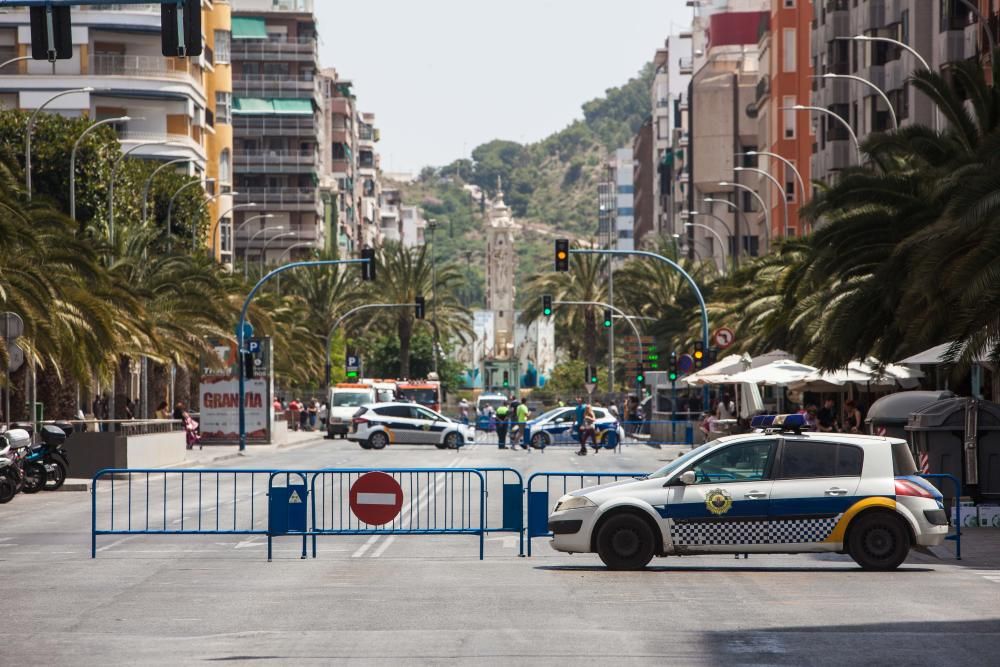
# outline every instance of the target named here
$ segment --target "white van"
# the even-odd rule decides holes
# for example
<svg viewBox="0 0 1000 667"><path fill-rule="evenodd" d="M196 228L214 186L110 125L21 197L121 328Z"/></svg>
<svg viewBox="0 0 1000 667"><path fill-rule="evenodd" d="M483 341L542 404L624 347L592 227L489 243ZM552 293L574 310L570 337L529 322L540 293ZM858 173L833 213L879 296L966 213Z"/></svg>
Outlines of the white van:
<svg viewBox="0 0 1000 667"><path fill-rule="evenodd" d="M372 385L355 383L340 383L330 388L329 397L329 409L327 427L327 433L330 438L338 435L344 439L350 430L352 417L360 406L379 402L377 396L377 391Z"/></svg>

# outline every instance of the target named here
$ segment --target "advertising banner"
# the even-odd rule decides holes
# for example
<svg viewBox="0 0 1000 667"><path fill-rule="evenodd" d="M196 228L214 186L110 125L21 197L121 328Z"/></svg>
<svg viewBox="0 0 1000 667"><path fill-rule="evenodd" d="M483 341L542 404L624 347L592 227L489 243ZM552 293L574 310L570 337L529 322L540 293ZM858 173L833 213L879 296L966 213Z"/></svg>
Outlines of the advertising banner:
<svg viewBox="0 0 1000 667"><path fill-rule="evenodd" d="M239 373L243 371L235 344L229 341L211 341L218 363L211 357L203 358L201 379L199 391L200 429L203 444L237 444L239 440ZM255 361L254 377L245 379L245 412L247 439L250 444L268 444L271 440L271 404L269 370L270 339L255 340L252 347Z"/></svg>

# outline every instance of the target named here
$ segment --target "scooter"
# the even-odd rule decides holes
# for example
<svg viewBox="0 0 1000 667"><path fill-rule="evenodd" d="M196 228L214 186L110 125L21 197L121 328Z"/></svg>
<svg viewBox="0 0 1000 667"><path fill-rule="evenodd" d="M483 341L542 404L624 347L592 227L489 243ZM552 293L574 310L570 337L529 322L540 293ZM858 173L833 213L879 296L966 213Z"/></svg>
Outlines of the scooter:
<svg viewBox="0 0 1000 667"><path fill-rule="evenodd" d="M31 435L24 429L12 429L0 435L0 494L0 504L10 502L17 493L23 490L27 493L32 493L42 490L46 479L44 465L33 463L25 466L25 461L29 454L31 439Z"/></svg>
<svg viewBox="0 0 1000 667"><path fill-rule="evenodd" d="M68 423L57 423L55 424L46 424L41 427L41 443L33 446L26 460L34 466L41 466L44 473L43 486L46 491L56 490L62 486L65 481L69 464L67 451L62 447L73 427Z"/></svg>

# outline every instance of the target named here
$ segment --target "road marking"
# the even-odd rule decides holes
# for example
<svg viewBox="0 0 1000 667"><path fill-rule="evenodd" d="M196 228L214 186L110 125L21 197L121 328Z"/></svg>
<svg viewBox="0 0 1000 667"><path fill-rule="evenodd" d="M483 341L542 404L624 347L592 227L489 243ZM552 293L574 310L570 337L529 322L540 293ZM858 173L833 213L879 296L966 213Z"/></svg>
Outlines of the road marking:
<svg viewBox="0 0 1000 667"><path fill-rule="evenodd" d="M376 558L380 557L392 543L395 539L395 535L390 535L377 549L377 550L372 553L371 557Z"/></svg>
<svg viewBox="0 0 1000 667"><path fill-rule="evenodd" d="M975 571L972 573L978 575L991 582L996 583L1000 583L1000 570L986 570L982 571Z"/></svg>
<svg viewBox="0 0 1000 667"><path fill-rule="evenodd" d="M365 553L381 536L379 535L372 535L367 542L360 547L353 555L352 553L352 558L358 558L363 557Z"/></svg>
<svg viewBox="0 0 1000 667"><path fill-rule="evenodd" d="M135 539L139 535L134 535L132 536L126 537L113 542L109 544L96 549L96 552L102 552L122 544L128 541Z"/></svg>

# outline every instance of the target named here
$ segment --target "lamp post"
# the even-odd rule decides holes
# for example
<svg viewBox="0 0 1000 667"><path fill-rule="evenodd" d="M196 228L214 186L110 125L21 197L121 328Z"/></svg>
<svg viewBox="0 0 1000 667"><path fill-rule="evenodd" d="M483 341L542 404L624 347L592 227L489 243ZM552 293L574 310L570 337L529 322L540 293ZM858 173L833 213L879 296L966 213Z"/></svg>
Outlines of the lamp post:
<svg viewBox="0 0 1000 667"><path fill-rule="evenodd" d="M734 182L721 181L717 183L721 187L732 187L750 193L757 201L760 205L765 219L765 238L768 249L770 248L770 235L771 225L770 214L764 201L756 191L752 188L743 184Z"/></svg>
<svg viewBox="0 0 1000 667"><path fill-rule="evenodd" d="M245 204L237 204L218 217L215 224L210 231L212 238L211 248L212 250L212 257L214 258L216 254L216 240L218 236L218 231L221 221L237 210L240 210L246 208L255 208L259 205L253 202Z"/></svg>
<svg viewBox="0 0 1000 667"><path fill-rule="evenodd" d="M10 64L31 59L31 56L21 56L19 57L15 57L0 63L0 70Z"/></svg>
<svg viewBox="0 0 1000 667"><path fill-rule="evenodd" d="M279 257L277 263L280 267L284 258L289 255L292 250L303 247L315 247L312 242L302 242L298 243L294 243L284 250ZM279 275L277 279L276 292L279 296L281 293L281 276Z"/></svg>
<svg viewBox="0 0 1000 667"><path fill-rule="evenodd" d="M711 210L713 203L720 203L724 204L733 210L734 216L739 215L743 217L743 222L749 232L750 226L745 212L736 204L726 199L722 199L706 197L702 199L704 203L708 204ZM733 231L734 241L735 245L733 257L734 261L734 265L738 266L739 262L739 257L742 252L742 245L741 241ZM722 218L717 218L721 223Z"/></svg>
<svg viewBox="0 0 1000 667"><path fill-rule="evenodd" d="M172 211L176 198L186 189L202 183L200 179L195 179L177 189L169 201L166 226L167 238L167 251L170 252L172 235L171 234L171 229ZM215 182L216 178L207 178L203 183Z"/></svg>
<svg viewBox="0 0 1000 667"><path fill-rule="evenodd" d="M207 207L210 203L223 196L235 196L239 194L237 191L221 192L214 194L203 200L202 205ZM193 227L192 232L192 253L197 246L197 227Z"/></svg>
<svg viewBox="0 0 1000 667"><path fill-rule="evenodd" d="M138 143L124 152L112 163L108 192L108 209L109 231L109 241L113 246L114 242L114 188L118 168L123 161L132 153L141 148L156 145L165 145L169 142L163 140Z"/></svg>
<svg viewBox="0 0 1000 667"><path fill-rule="evenodd" d="M31 142L34 123L37 116L47 105L57 99L66 95L80 93L89 93L95 91L94 87L87 87L67 90L60 92L46 99L31 115L28 120L26 127L25 158L25 180L27 196L29 202L32 197L31 162Z"/></svg>
<svg viewBox="0 0 1000 667"><path fill-rule="evenodd" d="M275 217L273 214L260 214L262 215L248 216L233 233L234 255L235 257L235 245L239 234L247 224L255 220L262 219L271 219ZM244 246L244 261L245 277L246 279L246 274L247 252L248 248Z"/></svg>
<svg viewBox="0 0 1000 667"><path fill-rule="evenodd" d="M791 161L780 155L772 152L764 151L748 151L744 153L737 153L736 156L763 156L776 159L780 161L794 173L800 190L801 201L804 203L807 197L807 193L801 173Z"/></svg>
<svg viewBox="0 0 1000 667"><path fill-rule="evenodd" d="M436 289L437 285L436 274L436 254L435 233L437 222L434 218L427 221L427 227L431 233L431 254L432 276L432 323L434 334L434 354L433 358L434 366L434 372L438 374L439 368L439 358L438 348L439 344L438 329L438 324L436 316Z"/></svg>
<svg viewBox="0 0 1000 667"><path fill-rule="evenodd" d="M148 194L153 180L162 170L181 163L190 162L191 158L177 158L169 161L157 167L147 179L144 184L142 195L142 223L144 228L147 222L148 206Z"/></svg>
<svg viewBox="0 0 1000 667"><path fill-rule="evenodd" d="M102 126L117 122L127 122L132 119L128 116L123 116L99 121L92 124L83 131L75 141L71 150L70 161L70 190L69 197L70 215L71 219L76 220L75 193L75 168L77 151L82 140L92 132Z"/></svg>
<svg viewBox="0 0 1000 667"><path fill-rule="evenodd" d="M927 61L922 57L918 51L906 44L898 40L887 37L864 35L854 35L856 36L843 37L840 39L868 42L883 42L892 44L912 54L926 70L932 70Z"/></svg>
<svg viewBox="0 0 1000 667"><path fill-rule="evenodd" d="M886 104L888 108L894 129L898 129L899 125L897 115L887 94L873 82L860 76L830 73L820 75L811 75L810 78L835 79L842 79L854 81L861 83L873 90L879 95Z"/></svg>
<svg viewBox="0 0 1000 667"><path fill-rule="evenodd" d="M291 236L298 236L298 232L292 231L277 234L267 239L264 243L260 258L260 266L261 274L263 275L267 249L270 244L277 239L284 238Z"/></svg>
<svg viewBox="0 0 1000 667"><path fill-rule="evenodd" d="M723 257L722 268L721 272L724 276L726 274L725 265L725 244L720 234L709 226L700 223L686 222L684 227L694 227L706 230L715 236L719 242Z"/></svg>
<svg viewBox="0 0 1000 667"><path fill-rule="evenodd" d="M784 222L785 230L789 227L790 223L788 203L783 185L774 177L764 170L755 168L743 167L734 167L734 172L747 172L756 173L765 177L778 189L783 204Z"/></svg>
<svg viewBox="0 0 1000 667"><path fill-rule="evenodd" d="M734 241L734 246L736 243L736 238L734 229L727 224L723 219L710 212L708 213L693 210L688 212L690 216L694 217L697 216L710 217L720 223ZM722 243L723 253L723 257L725 257L727 245L720 237L720 243ZM736 262L732 250L729 253L735 267Z"/></svg>
<svg viewBox="0 0 1000 667"><path fill-rule="evenodd" d="M837 120L847 131L852 140L855 145L859 165L862 161L862 153L858 137L849 123L838 114L826 108L808 105L797 104L791 107L781 107L781 110L812 111L830 116Z"/></svg>
<svg viewBox="0 0 1000 667"><path fill-rule="evenodd" d="M281 231L285 229L282 225L268 227L266 226L259 230L252 236L248 240L244 249L244 279L248 280L248 253L249 247L258 236L263 233L269 231Z"/></svg>

